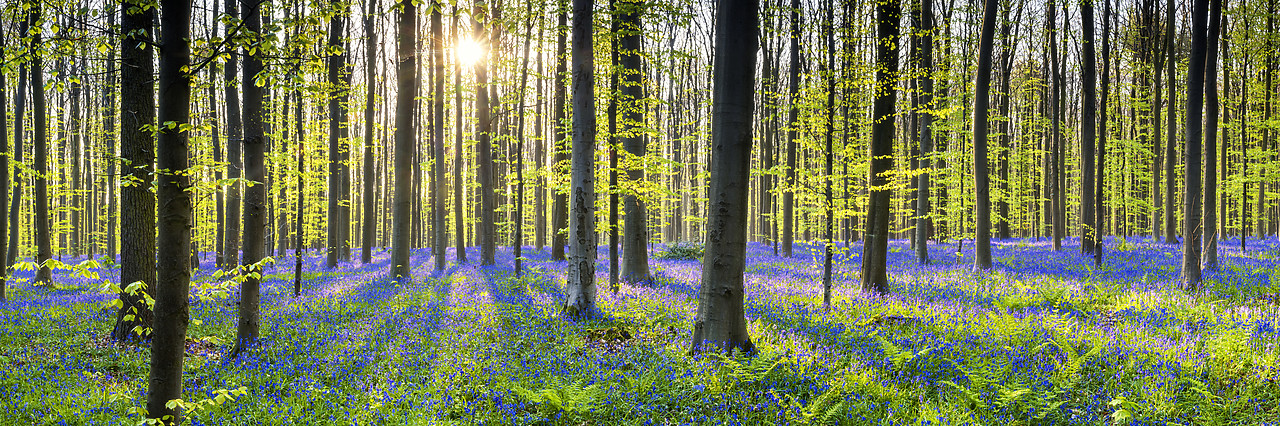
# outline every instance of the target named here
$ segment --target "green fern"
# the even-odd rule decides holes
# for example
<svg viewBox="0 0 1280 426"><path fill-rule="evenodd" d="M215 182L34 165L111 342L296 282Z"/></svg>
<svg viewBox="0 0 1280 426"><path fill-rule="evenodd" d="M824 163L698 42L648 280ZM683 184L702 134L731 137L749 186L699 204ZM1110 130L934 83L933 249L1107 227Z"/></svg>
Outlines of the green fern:
<svg viewBox="0 0 1280 426"><path fill-rule="evenodd" d="M553 378L549 387L536 391L531 390L518 385L512 385L511 390L517 395L533 404L538 405L540 410L552 413L562 412L570 414L584 414L593 410L599 406L604 392L596 384L584 386L584 381L566 382L558 378Z"/></svg>

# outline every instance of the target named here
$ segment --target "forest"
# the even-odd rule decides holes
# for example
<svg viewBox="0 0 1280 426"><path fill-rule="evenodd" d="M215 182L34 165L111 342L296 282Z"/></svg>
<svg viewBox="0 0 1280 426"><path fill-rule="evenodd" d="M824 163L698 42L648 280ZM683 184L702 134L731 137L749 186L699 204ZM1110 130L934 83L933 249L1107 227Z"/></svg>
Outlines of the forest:
<svg viewBox="0 0 1280 426"><path fill-rule="evenodd" d="M3 0L0 17L0 425L613 425L1280 425L1280 81L1276 0Z"/></svg>

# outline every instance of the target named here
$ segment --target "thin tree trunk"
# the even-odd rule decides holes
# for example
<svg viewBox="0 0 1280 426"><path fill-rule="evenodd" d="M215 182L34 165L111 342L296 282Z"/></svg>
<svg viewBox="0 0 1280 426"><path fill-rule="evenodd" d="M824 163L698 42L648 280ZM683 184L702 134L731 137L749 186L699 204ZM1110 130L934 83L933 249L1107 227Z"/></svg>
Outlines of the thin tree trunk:
<svg viewBox="0 0 1280 426"><path fill-rule="evenodd" d="M1108 107L1110 91L1111 57L1110 33L1111 29L1111 0L1104 0L1102 43L1103 65L1099 111L1099 135L1097 145L1097 152L1096 179L1094 191L1094 229L1098 236L1093 250L1095 269L1101 268L1103 260L1103 250L1102 233L1104 229L1104 214L1105 162L1108 136ZM1135 131L1142 132L1141 128Z"/></svg>
<svg viewBox="0 0 1280 426"><path fill-rule="evenodd" d="M566 129L566 93L565 82L567 75L568 48L566 43L568 7L567 0L558 0L559 9L557 35L556 63L554 103L554 129L555 141L552 145L554 150L552 165L552 172L559 175L568 174L564 164L570 160L568 143L568 133ZM552 260L566 260L565 247L568 241L566 227L568 223L568 194L560 190L554 190L552 214L552 228L553 232L551 256Z"/></svg>
<svg viewBox="0 0 1280 426"><path fill-rule="evenodd" d="M792 257L793 251L795 221L794 204L794 193L796 185L797 149L797 129L800 125L798 118L799 109L801 102L799 93L800 89L800 76L801 70L800 57L803 47L800 43L802 38L800 13L802 9L800 0L791 0L791 40L789 78L789 100L791 104L788 115L787 124L787 136L786 159L787 163L786 182L782 198L783 219L781 240L783 257Z"/></svg>
<svg viewBox="0 0 1280 426"><path fill-rule="evenodd" d="M1166 28L1165 49L1167 53L1166 62L1166 85L1168 89L1166 111L1167 111L1164 162L1165 185L1164 190L1164 236L1166 244L1178 244L1175 227L1174 190L1175 186L1174 171L1177 160L1177 155L1175 151L1176 103L1175 90L1177 85L1174 75L1176 52L1173 48L1174 16L1175 0L1169 0L1166 11Z"/></svg>
<svg viewBox="0 0 1280 426"><path fill-rule="evenodd" d="M975 80L975 93L973 107L973 125L975 204L975 269L988 270L992 265L990 249L991 234L989 176L989 162L987 146L989 129L988 122L990 103L990 78L991 74L996 14L999 7L997 0L985 0Z"/></svg>
<svg viewBox="0 0 1280 426"><path fill-rule="evenodd" d="M432 224L433 230L434 267L437 272L444 271L447 248L445 198L444 131L444 86L445 82L444 67L444 48L442 16L442 4L436 0L432 8L431 20L434 84L432 100L434 111L432 115L433 125L432 131L433 163L432 179L433 213Z"/></svg>
<svg viewBox="0 0 1280 426"><path fill-rule="evenodd" d="M933 81L934 77L933 52L933 0L919 0L913 18L915 43L918 47L915 66L919 69L920 80L918 84L919 105L925 112L919 114L918 144L921 156L919 162L920 172L917 190L919 195L916 200L916 219L915 246L917 262L921 264L929 264L928 238L932 222L930 201L931 189L931 178L934 173L931 167L931 159L933 155L933 121L934 97Z"/></svg>
<svg viewBox="0 0 1280 426"><path fill-rule="evenodd" d="M463 190L462 178L463 160L462 153L464 149L462 113L463 105L462 100L461 69L459 57L455 48L454 53L453 71L455 77L454 86L455 92L454 125L455 133L453 173L454 193L455 239L455 255L457 263L462 264L467 263L465 239L467 234L463 206L466 201ZM452 39L458 40L459 18L459 8L455 5L452 20Z"/></svg>
<svg viewBox="0 0 1280 426"><path fill-rule="evenodd" d="M832 189L834 152L833 140L834 134L836 82L835 73L836 52L834 38L834 0L826 0L826 21L824 30L826 39L827 61L824 67L827 88L826 109L825 148L824 157L825 211L823 257L823 309L830 309L831 305L832 279L832 264L834 237L834 198Z"/></svg>
<svg viewBox="0 0 1280 426"><path fill-rule="evenodd" d="M26 109L28 81L27 63L23 61L18 64L18 84L15 96L13 161L14 167L13 197L9 205L8 226L9 234L5 263L12 266L17 259L21 239L20 218L24 178L24 155L25 149L23 142L25 134L24 120ZM29 20L23 19L19 26L19 34L27 34L29 30ZM5 268L5 275L10 272Z"/></svg>
<svg viewBox="0 0 1280 426"><path fill-rule="evenodd" d="M9 118L7 84L7 77L0 75L0 209L8 205L9 179L10 168L9 161L9 147L8 122ZM7 303L7 284L9 272L9 262L7 256L0 256L0 303ZM8 222L0 218L0 247L6 247L8 238ZM0 45L5 45L4 38L4 31L0 29ZM21 133L22 129L18 128L16 132Z"/></svg>
<svg viewBox="0 0 1280 426"><path fill-rule="evenodd" d="M1217 139L1219 104L1219 95L1217 85L1217 72L1218 40L1222 18L1222 0L1212 0L1206 44L1205 70L1204 74L1205 108L1204 163L1203 226L1201 231L1203 238L1203 269L1209 271L1218 271L1218 233L1217 198L1218 194Z"/></svg>
<svg viewBox="0 0 1280 426"><path fill-rule="evenodd" d="M1082 38L1081 49L1082 53L1081 74L1083 87L1082 94L1082 110L1080 135L1081 153L1082 189L1094 188L1095 172L1094 166L1095 154L1097 101L1096 82L1095 26L1093 0L1081 0L1079 5L1082 19ZM1081 196L1081 253L1094 253L1094 247L1097 236L1097 230L1093 228L1096 224L1092 197Z"/></svg>
<svg viewBox="0 0 1280 426"><path fill-rule="evenodd" d="M491 118L490 85L488 78L488 55L486 54L474 65L476 82L476 100L477 180L480 185L479 195L480 203L479 243L481 254L481 265L493 265L495 261L496 237L495 214L495 198L497 190L494 184L493 158L491 140L493 135ZM485 14L485 5L481 2L477 2L471 15L474 40L488 45L489 37L486 27L491 24Z"/></svg>
<svg viewBox="0 0 1280 426"><path fill-rule="evenodd" d="M345 2L335 1L330 3L331 15L329 23L327 48L331 51L327 58L328 106L328 159L327 166L328 174L327 197L326 267L331 269L338 267L343 236L342 230L346 227L341 214L342 175L341 146L340 134L346 125L345 108L342 104L340 94L346 92L347 88L342 86L342 76L346 61L342 43L344 32L345 17L341 9ZM246 104L250 101L246 92Z"/></svg>
<svg viewBox="0 0 1280 426"><path fill-rule="evenodd" d="M378 214L375 210L375 196L374 187L375 183L374 142L374 128L375 78L374 21L374 1L366 0L364 21L365 37L365 57L366 61L365 78L364 145L362 166L363 176L362 216L361 221L362 228L361 235L361 262L365 264L370 263L372 259L372 248L374 244Z"/></svg>
<svg viewBox="0 0 1280 426"><path fill-rule="evenodd" d="M35 279L35 283L52 283L52 271L47 262L52 256L50 233L48 182L47 115L44 82L42 54L37 51L31 57L31 65L30 69L33 111L34 177L34 205L35 221L33 225L37 247L36 262L39 266ZM41 21L41 6L37 3L27 12L32 26L38 26ZM37 29L31 36L33 50L40 49L43 30Z"/></svg>

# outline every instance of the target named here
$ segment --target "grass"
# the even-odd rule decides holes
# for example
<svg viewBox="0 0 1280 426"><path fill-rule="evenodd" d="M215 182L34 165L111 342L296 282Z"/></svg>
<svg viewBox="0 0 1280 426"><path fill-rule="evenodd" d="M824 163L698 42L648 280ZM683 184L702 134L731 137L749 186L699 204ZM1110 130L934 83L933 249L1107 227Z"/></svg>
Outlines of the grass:
<svg viewBox="0 0 1280 426"><path fill-rule="evenodd" d="M1096 271L1075 245L1053 253L1044 241L1018 240L995 243L996 269L982 275L970 271L971 247L957 257L953 245L932 247L933 266L917 266L906 242L895 241L890 256L891 296L877 297L857 292L858 245L837 251L834 310L822 311L818 251L801 245L795 258L777 258L767 246L750 245L746 309L751 336L761 352L756 357L687 356L701 266L697 261L654 259L655 281L608 292L606 258L598 264L600 318L576 323L559 318L564 264L527 249L530 272L517 280L508 266L450 265L443 274L432 274L427 253L414 254L414 282L398 286L385 280L386 253L369 265L351 264L330 272L320 256L306 258L303 297L292 298L292 258L264 274L262 341L236 360L224 359L235 334L235 299L193 300L186 367L184 400L201 407L190 413L192 425L282 424L598 424L1099 425L1280 425L1280 356L1277 323L1276 244L1252 242L1245 254L1224 243L1224 270L1209 274L1205 293L1188 295L1175 288L1179 248L1130 239ZM57 286L32 287L20 271L9 302L0 309L0 424L137 424L136 407L144 406L149 354L146 347L112 345L105 340L115 315L100 284L85 276L60 275ZM99 265L97 280L113 280L118 271ZM511 265L511 254L499 253L498 265Z"/></svg>

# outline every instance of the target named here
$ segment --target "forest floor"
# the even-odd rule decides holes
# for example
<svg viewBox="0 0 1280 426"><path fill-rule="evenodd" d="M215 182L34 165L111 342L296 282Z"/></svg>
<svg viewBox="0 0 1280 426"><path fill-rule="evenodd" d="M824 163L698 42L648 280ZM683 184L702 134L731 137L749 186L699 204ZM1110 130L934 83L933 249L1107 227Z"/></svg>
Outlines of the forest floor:
<svg viewBox="0 0 1280 426"><path fill-rule="evenodd" d="M1105 267L1095 271L1075 240L1056 253L1047 241L1009 240L994 243L995 270L981 275L971 272L972 245L931 245L933 265L917 266L905 240L890 243L891 295L883 297L861 294L855 281L860 245L837 250L834 307L828 313L821 308L820 260L816 246L798 245L795 258L780 258L767 245L749 245L746 309L750 333L760 352L757 357L687 356L701 267L697 260L652 259L653 283L608 289L606 249L598 265L600 319L578 323L559 318L564 262L551 262L546 251L526 249L529 273L518 279L512 275L510 250L500 250L497 267L450 264L444 274L433 275L425 249L413 256L415 282L398 286L385 280L387 253L377 253L374 264L325 269L321 255L305 258L303 296L292 298L292 255L268 269L263 288L261 342L235 360L225 359L235 332L236 298L219 298L210 256L201 266L193 289L185 390L192 425L505 424L893 424L897 425L1170 424L1280 424L1280 243L1251 240L1245 254L1231 241L1223 242L1223 272L1208 274L1204 294L1189 295L1175 288L1181 246L1108 239ZM101 283L117 279L119 270L104 264L92 269L101 275L60 273L54 286L32 287L29 271L18 271L9 302L0 306L0 424L136 424L147 387L148 348L112 345L106 338L114 319L113 293Z"/></svg>

